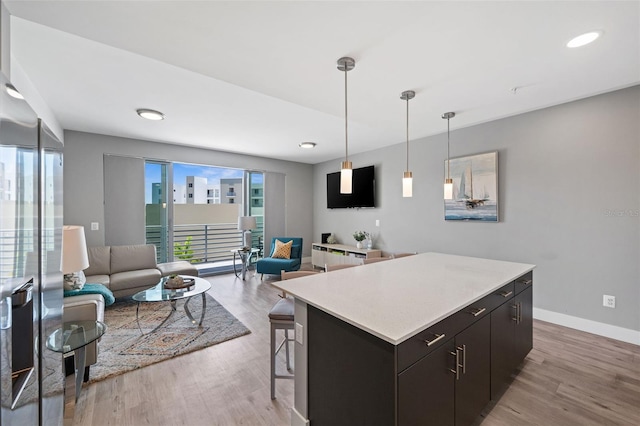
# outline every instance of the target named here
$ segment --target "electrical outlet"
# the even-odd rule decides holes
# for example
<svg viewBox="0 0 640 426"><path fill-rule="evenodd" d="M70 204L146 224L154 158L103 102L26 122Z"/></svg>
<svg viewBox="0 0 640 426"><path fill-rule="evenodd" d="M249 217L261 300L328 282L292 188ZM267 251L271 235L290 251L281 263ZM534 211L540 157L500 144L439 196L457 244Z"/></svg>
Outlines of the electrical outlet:
<svg viewBox="0 0 640 426"><path fill-rule="evenodd" d="M303 325L299 323L295 322L295 341L300 344L302 345L304 344L303 335Z"/></svg>
<svg viewBox="0 0 640 426"><path fill-rule="evenodd" d="M94 231L99 230L99 223L97 222L91 222L91 230Z"/></svg>
<svg viewBox="0 0 640 426"><path fill-rule="evenodd" d="M615 308L615 296L607 295L603 295L603 305L604 307Z"/></svg>

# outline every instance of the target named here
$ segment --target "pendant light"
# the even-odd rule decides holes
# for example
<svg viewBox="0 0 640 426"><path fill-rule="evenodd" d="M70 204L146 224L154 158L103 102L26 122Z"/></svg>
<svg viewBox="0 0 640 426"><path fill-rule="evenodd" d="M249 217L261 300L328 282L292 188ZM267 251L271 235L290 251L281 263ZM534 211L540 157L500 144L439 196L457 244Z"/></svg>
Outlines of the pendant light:
<svg viewBox="0 0 640 426"><path fill-rule="evenodd" d="M348 57L342 57L337 62L338 70L344 71L345 83L345 156L345 160L341 164L340 187L340 194L352 194L352 164L348 158L348 137L347 90L347 72L351 70L355 67L355 59Z"/></svg>
<svg viewBox="0 0 640 426"><path fill-rule="evenodd" d="M409 169L409 100L415 98L415 91L403 91L400 98L401 99L406 101L406 170L403 174L402 187L402 193L403 197L412 197L412 173Z"/></svg>
<svg viewBox="0 0 640 426"><path fill-rule="evenodd" d="M453 200L453 181L450 177L450 156L449 152L450 142L450 131L449 120L455 116L455 112L447 112L442 114L442 118L447 120L447 176L445 180L444 187L444 200Z"/></svg>

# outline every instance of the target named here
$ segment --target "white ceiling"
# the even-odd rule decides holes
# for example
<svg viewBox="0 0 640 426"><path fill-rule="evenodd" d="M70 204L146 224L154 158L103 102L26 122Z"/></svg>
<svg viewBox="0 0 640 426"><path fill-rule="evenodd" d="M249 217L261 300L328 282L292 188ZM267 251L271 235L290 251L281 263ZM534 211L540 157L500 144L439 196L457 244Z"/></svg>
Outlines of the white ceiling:
<svg viewBox="0 0 640 426"><path fill-rule="evenodd" d="M410 101L410 136L412 140L446 131L446 124L440 117L443 112L454 111L458 114L451 122L452 130L629 86L640 83L640 1L532 1L409 2L337 1L50 1L10 1L12 54L65 129L196 146L315 164L344 156L344 74L336 69L336 60L344 55L356 59L356 68L349 73L349 153L363 152L405 141L406 103L398 98L403 90L416 90L416 97ZM564 44L574 36L593 29L605 31L603 37L585 47L569 50ZM154 108L167 114L163 122L150 122L135 115L136 108ZM318 145L313 151L297 148L301 141L315 141Z"/></svg>

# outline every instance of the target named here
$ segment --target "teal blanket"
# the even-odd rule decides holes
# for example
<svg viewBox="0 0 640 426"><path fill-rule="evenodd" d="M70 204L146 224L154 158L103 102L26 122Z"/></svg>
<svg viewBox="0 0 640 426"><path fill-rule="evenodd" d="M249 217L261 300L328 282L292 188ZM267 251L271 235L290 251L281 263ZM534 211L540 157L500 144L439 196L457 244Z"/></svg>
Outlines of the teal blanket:
<svg viewBox="0 0 640 426"><path fill-rule="evenodd" d="M105 305L108 306L115 302L115 298L112 292L108 288L101 284L90 284L86 283L81 290L64 290L64 297L76 296L86 294L101 294L105 301Z"/></svg>

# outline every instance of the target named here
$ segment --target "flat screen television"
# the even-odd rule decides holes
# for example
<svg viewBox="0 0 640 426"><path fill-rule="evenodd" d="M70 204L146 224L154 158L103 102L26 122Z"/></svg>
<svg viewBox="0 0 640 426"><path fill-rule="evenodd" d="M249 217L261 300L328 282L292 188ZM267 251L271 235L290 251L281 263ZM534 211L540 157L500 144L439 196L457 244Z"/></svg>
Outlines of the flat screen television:
<svg viewBox="0 0 640 426"><path fill-rule="evenodd" d="M375 169L373 165L365 167L353 169L352 184L353 182L352 194L340 194L340 172L331 173L327 174L327 208L331 209L338 208L350 208L375 207Z"/></svg>

